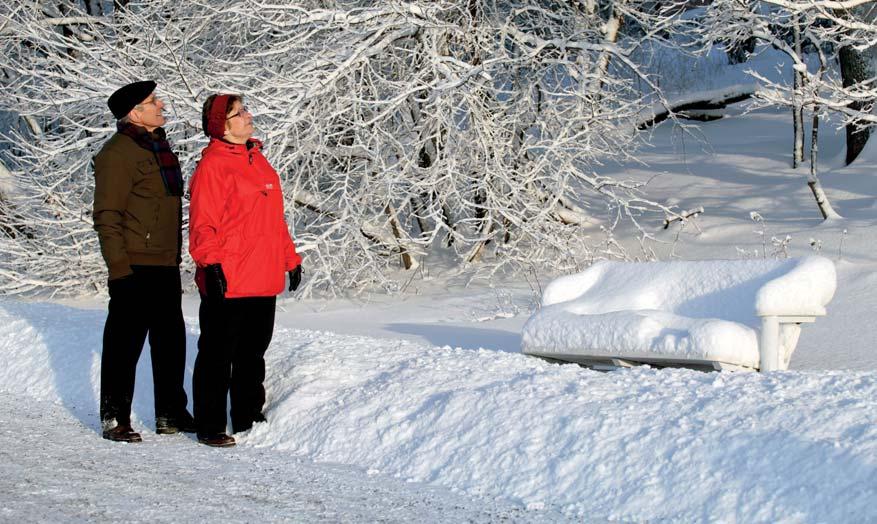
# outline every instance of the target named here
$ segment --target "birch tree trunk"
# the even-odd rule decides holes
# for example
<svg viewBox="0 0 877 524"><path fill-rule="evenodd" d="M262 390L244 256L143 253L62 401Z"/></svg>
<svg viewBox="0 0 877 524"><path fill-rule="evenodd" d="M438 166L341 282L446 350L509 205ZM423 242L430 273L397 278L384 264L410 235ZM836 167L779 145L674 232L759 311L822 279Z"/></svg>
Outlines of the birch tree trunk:
<svg viewBox="0 0 877 524"><path fill-rule="evenodd" d="M797 169L804 159L804 127L803 120L804 73L797 68L801 67L796 65L793 69L792 114L793 116L793 158L792 167ZM795 13L792 17L793 45L794 51L798 57L802 57L801 33L799 16Z"/></svg>
<svg viewBox="0 0 877 524"><path fill-rule="evenodd" d="M808 179L808 185L811 190L823 219L834 218L842 218L833 208L818 178L817 171L818 145L818 129L819 125L818 106L814 107L812 121L810 171Z"/></svg>
<svg viewBox="0 0 877 524"><path fill-rule="evenodd" d="M614 45L617 41L622 22L621 18L620 11L616 6L617 3L622 3L626 0L616 0L611 2L608 9L607 18L603 26L602 31L604 35L604 43L608 45ZM608 50L604 50L600 55L597 61L596 70L596 75L591 87L591 92L598 96L603 86L604 79L608 71L611 55Z"/></svg>

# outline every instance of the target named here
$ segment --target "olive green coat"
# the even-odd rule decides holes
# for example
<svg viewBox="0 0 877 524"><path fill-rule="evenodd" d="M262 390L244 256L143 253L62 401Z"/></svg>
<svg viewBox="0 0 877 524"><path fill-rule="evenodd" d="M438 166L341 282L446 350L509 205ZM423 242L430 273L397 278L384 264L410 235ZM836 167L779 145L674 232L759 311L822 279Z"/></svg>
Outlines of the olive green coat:
<svg viewBox="0 0 877 524"><path fill-rule="evenodd" d="M131 265L169 266L179 265L181 258L182 233L181 228L182 211L180 197L168 195L161 177L158 161L153 153L141 147L130 137L116 133L107 142L94 159L95 171L95 190L93 214L94 226L99 238L103 257L109 270L109 279L114 280L132 274Z"/></svg>

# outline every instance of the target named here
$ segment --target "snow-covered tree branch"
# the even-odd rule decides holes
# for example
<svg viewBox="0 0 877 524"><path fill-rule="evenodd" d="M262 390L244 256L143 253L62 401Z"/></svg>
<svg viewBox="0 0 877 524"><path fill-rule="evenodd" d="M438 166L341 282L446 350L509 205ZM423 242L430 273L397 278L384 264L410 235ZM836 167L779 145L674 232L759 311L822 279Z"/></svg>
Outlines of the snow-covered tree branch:
<svg viewBox="0 0 877 524"><path fill-rule="evenodd" d="M791 59L791 81L773 81L754 71L748 72L762 84L755 94L765 104L787 106L792 110L794 132L792 164L796 168L805 161L804 109L812 112L810 170L808 181L823 217L837 217L818 181L817 172L818 127L821 118L833 112L847 128L847 164L854 160L868 139L869 129L876 121L872 111L877 94L873 64L873 48L877 40L877 2L839 2L768 0L715 0L706 10L702 21L704 38L710 46L721 41L730 52L742 42L754 39L781 51Z"/></svg>
<svg viewBox="0 0 877 524"><path fill-rule="evenodd" d="M4 229L27 229L28 235L0 235L0 265L3 293L76 293L102 286L103 269L90 221L92 177L91 156L115 129L104 104L108 92L135 78L155 78L159 95L169 103L169 137L181 157L184 172L191 173L204 139L200 131L200 102L213 91L241 92L254 113L270 159L284 181L290 225L308 267L307 291L357 289L375 285L397 290L400 268L412 270L434 258L491 273L539 266L559 272L598 258L623 255L611 232L622 219L637 225L643 238L677 211L646 197L640 184L600 175L600 166L607 161L631 159L641 138L636 128L644 108L664 100L651 79L640 71L631 53L647 40L665 38L675 13L641 0L605 2L487 1L467 0L359 2L305 1L286 3L159 0L132 4L111 13L92 15L86 12L42 13L15 1L1 8L0 111L11 123L0 154L17 186L0 217ZM636 22L640 32L624 34L615 25ZM652 92L640 92L635 81Z"/></svg>

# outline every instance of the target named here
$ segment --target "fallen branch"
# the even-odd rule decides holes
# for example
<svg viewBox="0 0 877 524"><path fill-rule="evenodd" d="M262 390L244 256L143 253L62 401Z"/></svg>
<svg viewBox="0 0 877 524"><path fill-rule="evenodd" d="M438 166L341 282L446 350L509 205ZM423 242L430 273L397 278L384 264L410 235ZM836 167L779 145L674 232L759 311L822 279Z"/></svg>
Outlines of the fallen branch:
<svg viewBox="0 0 877 524"><path fill-rule="evenodd" d="M715 111L726 109L728 105L740 102L752 97L755 92L755 86L731 86L730 88L716 92L698 93L675 102L670 109L652 113L652 115L643 119L637 124L637 128L642 130L659 123L671 117L683 118L704 121L715 120L721 118L722 114ZM664 106L658 105L662 110ZM695 100L690 99L697 96Z"/></svg>
<svg viewBox="0 0 877 524"><path fill-rule="evenodd" d="M663 229L668 229L671 223L678 221L684 221L690 218L695 218L704 212L704 208L700 205L699 207L689 210L683 212L674 217L668 217L664 219L664 224Z"/></svg>

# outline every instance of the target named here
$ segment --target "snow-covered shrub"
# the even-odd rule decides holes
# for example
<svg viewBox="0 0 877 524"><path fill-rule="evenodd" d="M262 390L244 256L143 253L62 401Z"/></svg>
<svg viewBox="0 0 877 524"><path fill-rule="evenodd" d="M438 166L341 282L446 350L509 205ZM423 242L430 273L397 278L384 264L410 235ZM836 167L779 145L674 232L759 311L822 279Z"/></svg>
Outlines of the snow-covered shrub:
<svg viewBox="0 0 877 524"><path fill-rule="evenodd" d="M217 0L132 2L112 13L53 12L19 0L0 5L0 110L16 115L21 125L3 132L0 159L13 175L17 189L0 207L0 284L4 293L78 293L103 286L104 270L91 222L92 156L115 129L104 100L117 87L134 79L153 78L158 82L158 95L167 102L168 132L186 173L191 173L205 139L200 130L200 106L206 96L217 91L242 93L256 116L257 132L283 181L290 225L306 263L306 291L356 289L377 285L393 291L399 266L412 270L431 256L488 272L537 268L568 271L594 258L627 256L611 233L622 220L640 221L654 211L656 223L674 211L643 196L640 185L599 175L601 163L632 158L639 140L635 121L644 104L641 86L655 87L630 58L633 51L674 22L673 14L645 1L582 2L455 0L423 1L302 1L266 4L252 0L230 3ZM637 36L618 34L621 20L637 20Z"/></svg>

